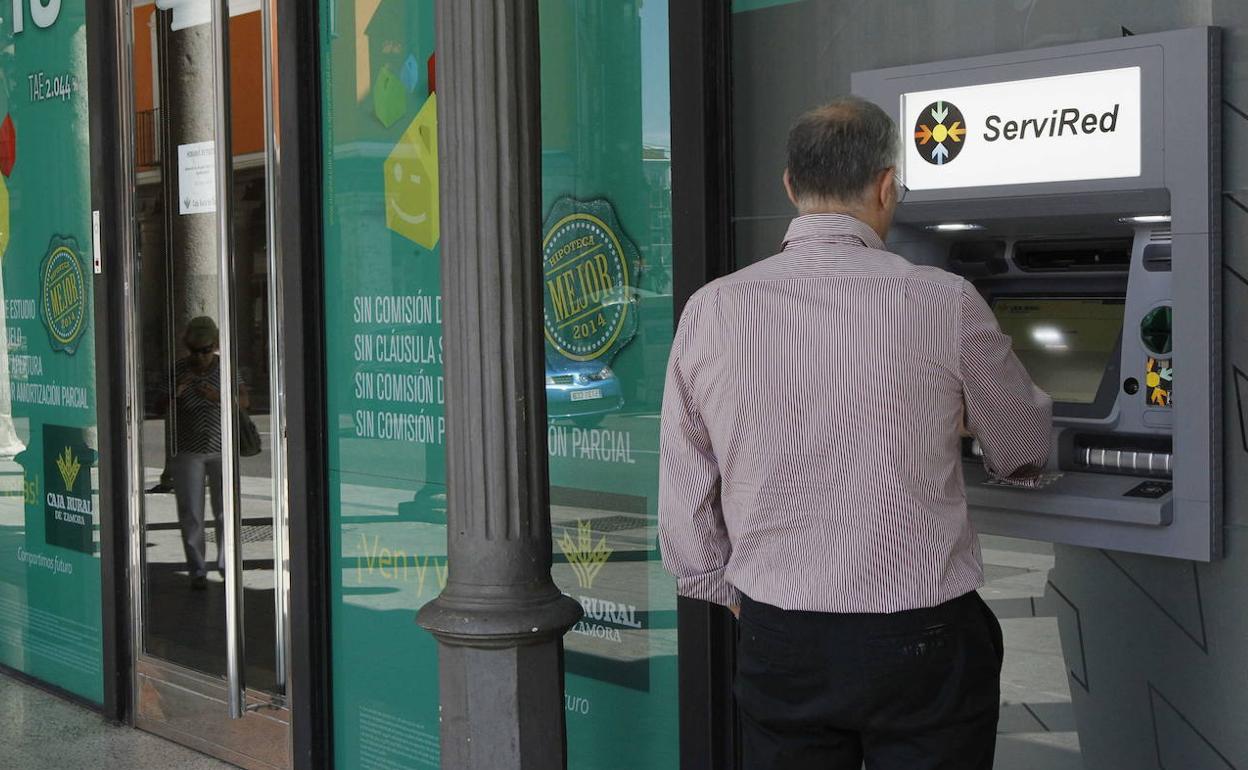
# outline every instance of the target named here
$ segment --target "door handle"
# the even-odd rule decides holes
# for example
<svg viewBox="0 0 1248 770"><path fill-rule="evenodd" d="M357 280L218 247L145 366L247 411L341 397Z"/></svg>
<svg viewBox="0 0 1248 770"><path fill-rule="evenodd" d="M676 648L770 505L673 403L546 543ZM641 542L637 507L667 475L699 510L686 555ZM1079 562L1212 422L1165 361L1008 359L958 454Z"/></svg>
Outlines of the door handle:
<svg viewBox="0 0 1248 770"><path fill-rule="evenodd" d="M283 301L278 257L279 249L277 225L278 209L277 189L280 159L278 136L275 78L277 68L273 19L276 13L276 0L264 0L261 7L265 149L266 241L270 395L269 403L272 492L274 579L274 659L276 691L287 695L288 586L287 499L286 491L287 465L286 445L285 378L282 335L279 325Z"/></svg>
<svg viewBox="0 0 1248 770"><path fill-rule="evenodd" d="M226 668L228 713L231 719L241 719L246 713L246 700L241 531L241 512L238 469L237 368L233 323L236 300L234 289L232 207L233 163L230 115L228 0L213 0L211 17L215 183L219 291L218 296L219 357L223 516L223 542L226 596Z"/></svg>

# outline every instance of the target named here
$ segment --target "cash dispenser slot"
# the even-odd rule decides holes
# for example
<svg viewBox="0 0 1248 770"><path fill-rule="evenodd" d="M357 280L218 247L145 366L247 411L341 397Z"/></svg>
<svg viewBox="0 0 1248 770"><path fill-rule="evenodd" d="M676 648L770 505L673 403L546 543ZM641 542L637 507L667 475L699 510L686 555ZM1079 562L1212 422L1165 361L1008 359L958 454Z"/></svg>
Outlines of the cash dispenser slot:
<svg viewBox="0 0 1248 770"><path fill-rule="evenodd" d="M1089 435L1076 435L1068 464L1072 468L1078 470L1165 479L1172 478L1173 456L1171 437L1145 436Z"/></svg>

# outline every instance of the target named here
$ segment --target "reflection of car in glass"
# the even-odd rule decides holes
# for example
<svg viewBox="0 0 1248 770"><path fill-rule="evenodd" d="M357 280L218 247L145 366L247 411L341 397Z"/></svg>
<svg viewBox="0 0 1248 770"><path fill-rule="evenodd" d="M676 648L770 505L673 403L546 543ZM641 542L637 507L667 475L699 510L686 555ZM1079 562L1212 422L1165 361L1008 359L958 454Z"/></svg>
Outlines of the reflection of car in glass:
<svg viewBox="0 0 1248 770"><path fill-rule="evenodd" d="M619 410L624 401L619 380L611 368L600 361L578 362L561 359L552 360L548 357L546 367L546 387L548 414L551 419L571 418L574 422L587 426L595 425L607 414Z"/></svg>

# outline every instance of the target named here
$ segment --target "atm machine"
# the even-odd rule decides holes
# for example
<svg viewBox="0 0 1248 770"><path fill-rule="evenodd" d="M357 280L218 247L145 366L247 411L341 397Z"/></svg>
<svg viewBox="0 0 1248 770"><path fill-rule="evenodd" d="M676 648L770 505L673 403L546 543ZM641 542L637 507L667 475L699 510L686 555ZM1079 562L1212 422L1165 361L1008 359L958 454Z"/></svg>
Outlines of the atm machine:
<svg viewBox="0 0 1248 770"><path fill-rule="evenodd" d="M1198 28L1006 54L855 73L852 90L890 112L902 132L903 157L898 168L907 189L888 247L917 263L935 265L962 276L984 295L1022 363L1055 401L1051 459L1041 478L1025 485L987 475L973 440L963 445L967 499L977 526L982 532L1206 561L1221 556L1221 527L1220 156L1219 37L1215 28Z"/></svg>

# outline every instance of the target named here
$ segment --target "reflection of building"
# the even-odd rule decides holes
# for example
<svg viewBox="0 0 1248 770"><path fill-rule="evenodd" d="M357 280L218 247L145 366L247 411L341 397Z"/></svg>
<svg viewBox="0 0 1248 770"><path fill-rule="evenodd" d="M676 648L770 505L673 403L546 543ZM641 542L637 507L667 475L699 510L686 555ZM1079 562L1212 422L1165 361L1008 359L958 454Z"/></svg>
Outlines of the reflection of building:
<svg viewBox="0 0 1248 770"><path fill-rule="evenodd" d="M669 294L671 290L672 251L671 238L672 223L671 204L671 148L646 145L643 149L643 171L649 195L649 235L645 249L647 268L649 275L648 288L660 294Z"/></svg>
<svg viewBox="0 0 1248 770"><path fill-rule="evenodd" d="M187 353L181 341L186 321L198 314L216 315L217 278L215 239L205 215L182 215L168 210L178 199L177 145L204 138L202 119L186 115L187 106L179 101L173 110L168 102L179 94L168 82L181 74L169 70L168 58L182 53L179 46L192 39L204 55L203 27L159 33L155 5L136 8L133 21L136 52L134 74L135 111L136 115L138 226L146 264L140 290L144 305L143 333L147 399L143 408L148 415L164 412L163 398L172 388L172 364ZM232 91L233 141L234 152L235 274L238 297L234 324L243 332L236 347L240 371L250 385L253 412L268 412L269 387L267 236L264 172L264 122L261 73L248 71L244 64L257 56L261 42L261 15L255 11L231 18L232 57L241 73ZM201 79L198 88L212 88Z"/></svg>
<svg viewBox="0 0 1248 770"><path fill-rule="evenodd" d="M546 40L568 42L549 45L543 50L542 73L543 214L550 209L553 199L564 194L582 198L608 197L618 214L626 232L648 255L647 184L640 159L646 158L643 143L643 92L640 7L642 3L558 2L542 6L542 34Z"/></svg>

